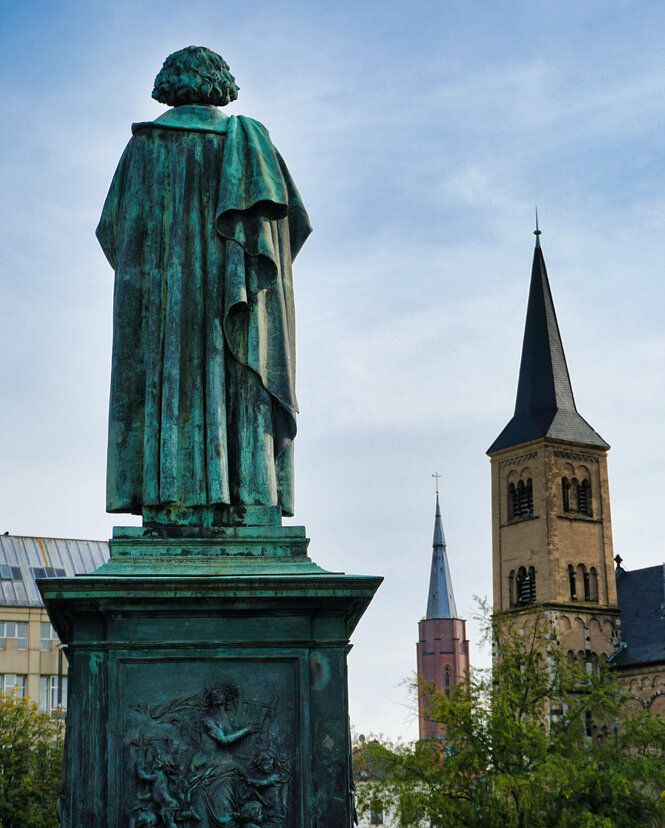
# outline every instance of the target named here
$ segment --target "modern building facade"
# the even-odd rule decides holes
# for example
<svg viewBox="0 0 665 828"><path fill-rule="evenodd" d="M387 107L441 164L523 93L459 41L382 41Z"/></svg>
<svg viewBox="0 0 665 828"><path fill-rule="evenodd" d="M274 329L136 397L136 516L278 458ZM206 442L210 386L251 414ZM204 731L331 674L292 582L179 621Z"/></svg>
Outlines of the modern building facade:
<svg viewBox="0 0 665 828"><path fill-rule="evenodd" d="M466 636L466 621L459 618L455 602L442 523L438 491L437 490L430 581L426 615L419 623L419 640L417 644L417 674L419 683L431 685L444 694L449 694L454 686L464 679L469 670L469 643ZM419 739L443 738L445 734L440 724L429 720L427 713L427 694L419 694Z"/></svg>
<svg viewBox="0 0 665 828"><path fill-rule="evenodd" d="M108 546L106 542L96 541L13 536L6 533L0 536L0 692L9 692L33 699L43 711L53 714L66 708L67 690L67 662L43 606L36 584L36 579L70 576L93 572L108 559Z"/></svg>

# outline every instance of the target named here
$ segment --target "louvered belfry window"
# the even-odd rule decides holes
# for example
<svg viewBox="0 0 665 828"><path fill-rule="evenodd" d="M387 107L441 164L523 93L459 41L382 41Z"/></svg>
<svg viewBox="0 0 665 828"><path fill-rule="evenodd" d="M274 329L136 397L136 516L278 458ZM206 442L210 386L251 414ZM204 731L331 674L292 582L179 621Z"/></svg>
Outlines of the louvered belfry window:
<svg viewBox="0 0 665 828"><path fill-rule="evenodd" d="M518 569L516 580L517 602L518 607L536 602L536 576L535 569L532 565L528 570L523 566Z"/></svg>
<svg viewBox="0 0 665 828"><path fill-rule="evenodd" d="M563 511L567 513L575 512L589 516L593 515L592 514L591 486L589 480L584 479L580 484L576 478L569 480L565 477L561 480L562 488L562 493Z"/></svg>
<svg viewBox="0 0 665 828"><path fill-rule="evenodd" d="M579 512L590 516L592 514L591 507L590 485L588 480L583 480L578 489L578 508Z"/></svg>
<svg viewBox="0 0 665 828"><path fill-rule="evenodd" d="M523 519L533 517L533 499L532 480L529 478L526 482L521 480L515 485L511 483L508 488L508 519Z"/></svg>

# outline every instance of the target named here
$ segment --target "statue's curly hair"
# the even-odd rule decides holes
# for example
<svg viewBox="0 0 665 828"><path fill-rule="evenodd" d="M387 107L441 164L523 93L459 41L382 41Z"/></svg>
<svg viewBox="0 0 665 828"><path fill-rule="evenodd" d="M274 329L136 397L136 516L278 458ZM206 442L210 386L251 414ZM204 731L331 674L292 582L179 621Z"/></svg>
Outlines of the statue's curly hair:
<svg viewBox="0 0 665 828"><path fill-rule="evenodd" d="M155 80L152 97L162 103L172 106L191 104L201 104L223 106L238 98L238 87L228 65L220 55L204 47L198 46L189 46L168 56Z"/></svg>

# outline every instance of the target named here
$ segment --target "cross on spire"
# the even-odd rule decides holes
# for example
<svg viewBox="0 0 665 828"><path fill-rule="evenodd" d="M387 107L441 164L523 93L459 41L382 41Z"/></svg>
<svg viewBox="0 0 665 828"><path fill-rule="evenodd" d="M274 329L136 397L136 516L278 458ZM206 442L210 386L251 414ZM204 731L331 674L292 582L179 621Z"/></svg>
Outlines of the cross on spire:
<svg viewBox="0 0 665 828"><path fill-rule="evenodd" d="M441 475L437 473L433 473L435 474L432 474L432 477L436 479L436 492L437 496L439 494L438 481L441 476Z"/></svg>

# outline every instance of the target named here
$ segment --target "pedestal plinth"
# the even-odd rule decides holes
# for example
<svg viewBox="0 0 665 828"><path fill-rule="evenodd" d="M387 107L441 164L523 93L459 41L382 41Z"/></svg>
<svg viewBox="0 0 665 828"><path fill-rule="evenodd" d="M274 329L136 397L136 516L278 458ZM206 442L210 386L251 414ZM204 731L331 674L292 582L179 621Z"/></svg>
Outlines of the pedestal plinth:
<svg viewBox="0 0 665 828"><path fill-rule="evenodd" d="M176 538L144 533L143 529L115 530L110 561L91 576L41 581L39 586L54 627L66 648L69 667L65 784L61 807L64 828L185 828L281 826L285 828L347 828L351 823L346 657L351 633L383 579L325 572L307 557L307 541L303 527L238 527L195 538Z"/></svg>

